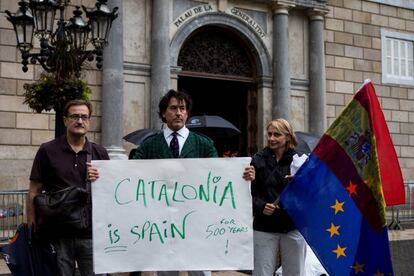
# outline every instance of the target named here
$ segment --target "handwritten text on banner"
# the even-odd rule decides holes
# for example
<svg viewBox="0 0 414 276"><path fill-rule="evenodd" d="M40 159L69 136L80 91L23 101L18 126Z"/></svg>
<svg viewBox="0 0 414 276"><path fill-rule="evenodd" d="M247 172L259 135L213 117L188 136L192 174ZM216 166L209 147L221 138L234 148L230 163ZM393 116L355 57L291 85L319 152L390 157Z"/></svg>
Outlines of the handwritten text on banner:
<svg viewBox="0 0 414 276"><path fill-rule="evenodd" d="M242 177L244 167L250 163L250 158L207 158L197 159L128 160L93 161L94 166L98 167L101 177L92 185L93 203L93 233L95 273L166 270L226 270L253 269L252 238L252 222L251 199L248 183Z"/></svg>

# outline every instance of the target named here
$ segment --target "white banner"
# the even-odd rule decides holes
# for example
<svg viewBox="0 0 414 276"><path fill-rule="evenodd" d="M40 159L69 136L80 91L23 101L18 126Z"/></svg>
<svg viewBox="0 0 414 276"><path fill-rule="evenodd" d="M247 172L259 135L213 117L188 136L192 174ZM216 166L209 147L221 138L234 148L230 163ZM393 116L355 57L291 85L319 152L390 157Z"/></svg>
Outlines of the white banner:
<svg viewBox="0 0 414 276"><path fill-rule="evenodd" d="M205 158L199 159L120 160L102 161L93 161L93 165L99 168L100 178L92 184L93 208L93 230L94 264L95 273L170 270L251 270L253 266L253 243L250 183L242 178L243 170L250 162L250 158Z"/></svg>

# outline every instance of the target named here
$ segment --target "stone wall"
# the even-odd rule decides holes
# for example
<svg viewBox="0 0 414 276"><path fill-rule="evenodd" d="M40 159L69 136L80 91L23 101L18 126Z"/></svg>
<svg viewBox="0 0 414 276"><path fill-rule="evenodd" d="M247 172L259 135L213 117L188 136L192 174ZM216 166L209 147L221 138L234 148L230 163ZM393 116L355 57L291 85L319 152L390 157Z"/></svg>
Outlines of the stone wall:
<svg viewBox="0 0 414 276"><path fill-rule="evenodd" d="M347 0L327 0L329 11L325 18L325 34L327 107L328 125L332 122L351 99L353 94L367 77L372 79L380 99L403 171L405 180L414 180L414 86L392 85L382 83L381 72L381 29L414 34L414 10L381 4L377 1ZM20 54L15 45L15 36L11 25L6 19L4 11L9 9L13 14L18 8L17 0L0 0L0 189L27 189L28 178L33 158L40 144L54 138L54 112L33 113L23 102L24 84L38 79L42 70L40 66L29 65L29 70L26 74L21 71ZM137 129L150 127L150 80L152 1L125 0L123 4L124 22L124 95L123 120L124 135ZM306 10L294 9L290 11L289 31L289 43L296 46L291 48L289 60L291 68L292 84L292 121L296 129L308 131L309 106L308 79L308 18ZM101 95L101 72L96 69L93 61L86 70L84 78L93 90L92 97L94 109L90 139L100 143ZM225 6L237 6L247 12L251 9L253 15L267 13L266 19L262 23L270 38L273 32L270 7L263 2L238 1L214 1L183 1L183 9L188 5L207 3L218 5L220 9L226 10ZM259 93L258 109L261 116L258 121L264 124L271 116L271 88L265 86ZM95 1L91 0L71 0L71 7L66 16L70 16L74 5L84 5L91 8ZM177 83L176 74L172 74L171 87L176 87ZM125 142L123 145L127 152L136 145ZM272 52L271 38L265 44L270 54ZM180 14L181 10L171 10L172 15Z"/></svg>
<svg viewBox="0 0 414 276"><path fill-rule="evenodd" d="M360 87L364 80L368 78L372 80L382 107L402 169L405 180L414 180L414 87L410 86L383 84L382 79L381 46L381 29L396 31L404 33L414 33L414 10L385 5L369 1L353 0L327 0L330 10L325 19L325 33L327 89L327 108L328 124L332 123L335 118L352 98L354 92Z"/></svg>
<svg viewBox="0 0 414 276"><path fill-rule="evenodd" d="M40 144L54 138L55 117L53 112L36 113L23 103L24 99L23 95L24 91L23 85L38 79L43 70L39 65L29 65L29 70L25 74L22 69L20 53L16 46L16 38L11 24L6 18L5 10L9 10L13 15L18 8L18 1L12 0L0 0L0 184L1 190L27 189L32 161ZM92 68L85 71L83 78L88 84L92 90L92 102L94 111L92 115L91 131L88 136L90 140L100 143L100 130L101 72L95 69L95 62L91 62L86 68ZM72 0L65 17L70 18L75 5L84 5L91 8L96 1L88 0ZM34 47L39 47L37 42Z"/></svg>

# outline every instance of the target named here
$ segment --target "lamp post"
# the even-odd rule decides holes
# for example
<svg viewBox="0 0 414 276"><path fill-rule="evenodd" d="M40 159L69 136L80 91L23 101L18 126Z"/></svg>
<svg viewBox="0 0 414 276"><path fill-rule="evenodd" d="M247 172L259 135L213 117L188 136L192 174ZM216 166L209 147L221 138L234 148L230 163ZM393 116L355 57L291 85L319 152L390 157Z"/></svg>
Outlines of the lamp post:
<svg viewBox="0 0 414 276"><path fill-rule="evenodd" d="M29 60L31 64L40 64L45 71L52 74L55 78L57 84L71 77L79 78L82 67L85 60L92 61L95 57L97 69L102 69L103 50L107 43L108 35L111 28L112 22L117 16L117 6L111 11L106 4L108 0L98 0L92 9L88 9L84 6L81 6L89 22L85 22L82 17L83 13L78 5L73 12L73 15L67 23L64 19L64 11L68 4L69 0L35 0L25 1L23 0L18 3L19 7L14 15L6 10L7 18L12 24L16 35L17 47L21 52L23 72L27 72ZM55 136L59 136L65 132L65 128L63 124L62 110L56 110L56 119ZM40 49L36 53L33 47L33 38L36 37L40 43ZM57 10L60 16L57 20L57 27L54 31Z"/></svg>

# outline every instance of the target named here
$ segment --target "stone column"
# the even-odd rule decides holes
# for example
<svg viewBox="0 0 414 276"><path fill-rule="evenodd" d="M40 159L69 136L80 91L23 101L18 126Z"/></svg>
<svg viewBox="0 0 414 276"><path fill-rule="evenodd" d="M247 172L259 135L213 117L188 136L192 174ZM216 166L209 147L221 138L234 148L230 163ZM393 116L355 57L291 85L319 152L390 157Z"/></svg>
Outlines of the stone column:
<svg viewBox="0 0 414 276"><path fill-rule="evenodd" d="M326 84L325 61L324 39L323 35L324 31L324 11L313 10L309 12L309 42L310 40L309 49L309 76L310 82L309 105L309 132L314 134L320 136L325 132L327 126L326 109Z"/></svg>
<svg viewBox="0 0 414 276"><path fill-rule="evenodd" d="M106 148L111 159L128 159L122 146L123 128L123 97L124 87L123 64L123 0L114 0L107 3L110 5L111 10L116 6L119 8L118 17L113 21L108 40L108 45L105 47L103 57L102 84L102 118L101 122L102 128L102 145Z"/></svg>
<svg viewBox="0 0 414 276"><path fill-rule="evenodd" d="M279 1L272 6L273 18L273 69L272 114L272 119L277 118L284 118L289 121L291 117L291 108L290 85L289 47L288 26L288 10L294 5L283 3L282 5Z"/></svg>
<svg viewBox="0 0 414 276"><path fill-rule="evenodd" d="M170 10L172 1L168 0L153 0L152 14L151 61L151 74L150 89L151 109L150 113L151 127L153 128L160 129L162 122L159 118L157 111L158 111L158 104L160 99L170 88L170 50L169 46L170 40L169 36Z"/></svg>

